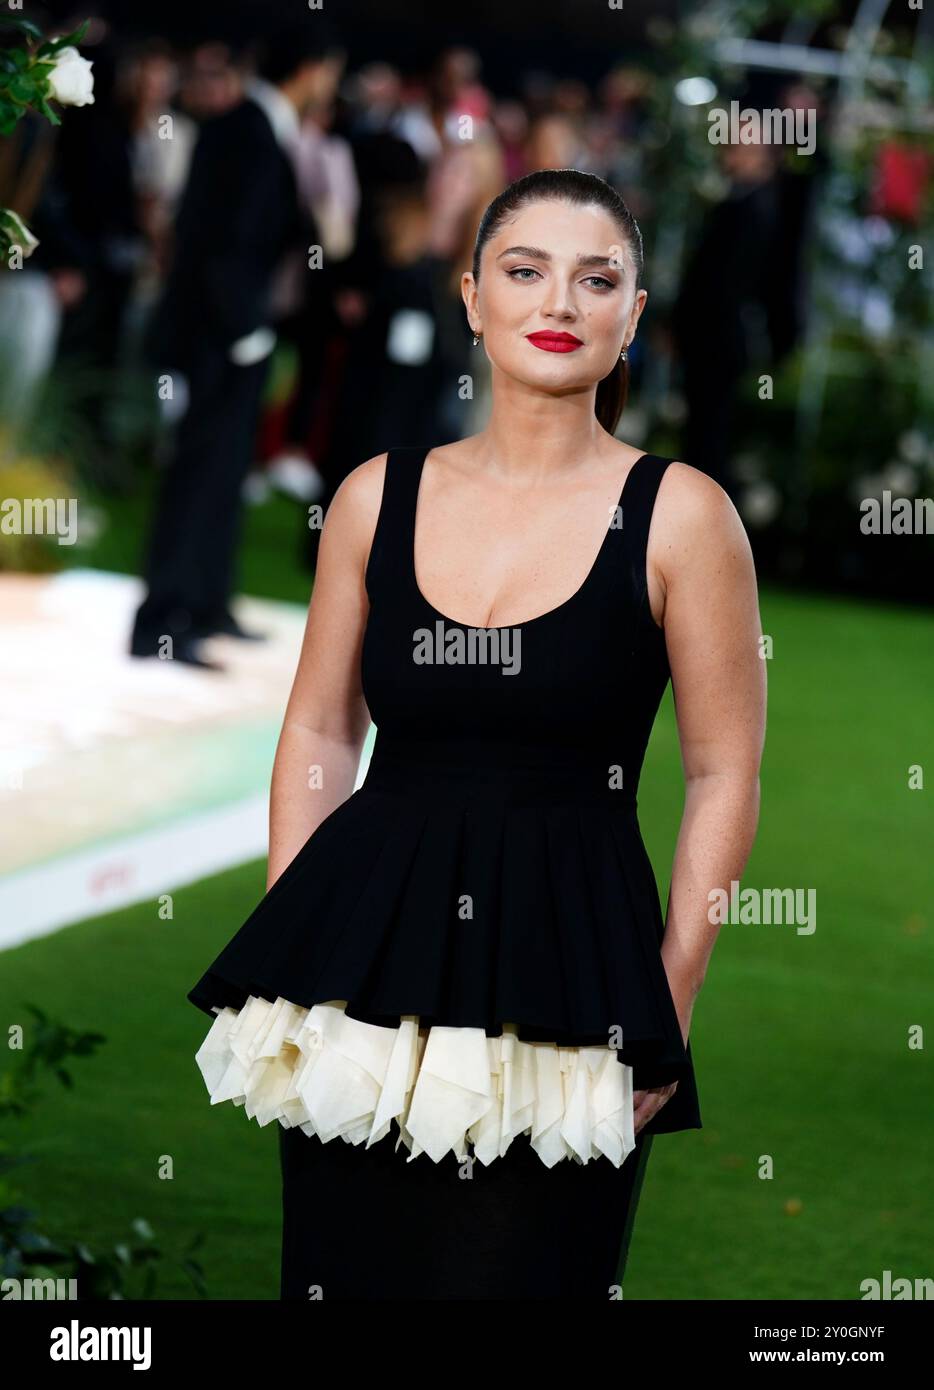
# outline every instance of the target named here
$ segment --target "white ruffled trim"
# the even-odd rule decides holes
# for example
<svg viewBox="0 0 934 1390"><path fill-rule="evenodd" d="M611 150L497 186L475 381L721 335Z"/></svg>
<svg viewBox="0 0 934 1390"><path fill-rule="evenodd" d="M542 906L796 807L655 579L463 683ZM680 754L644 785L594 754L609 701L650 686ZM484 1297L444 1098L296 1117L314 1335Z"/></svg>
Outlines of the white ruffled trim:
<svg viewBox="0 0 934 1390"><path fill-rule="evenodd" d="M515 1136L528 1133L533 1148L548 1168L568 1156L583 1164L603 1154L618 1168L635 1146L632 1071L609 1046L566 1047L518 1040L515 1024L506 1023L502 1036L490 1039L482 1028L438 1026L420 1030L418 1015L402 1017L398 1027L381 1027L347 1017L345 1001L331 1001L306 1009L280 997L273 1003L251 994L241 1010L220 1009L196 1057L213 1104L230 1100L263 1126L275 1120L327 1142L337 1136L368 1147L386 1136L394 1119L412 1159L424 1151L437 1163L449 1150L465 1162L467 1139L474 1143L474 1156L486 1165L505 1154Z"/></svg>

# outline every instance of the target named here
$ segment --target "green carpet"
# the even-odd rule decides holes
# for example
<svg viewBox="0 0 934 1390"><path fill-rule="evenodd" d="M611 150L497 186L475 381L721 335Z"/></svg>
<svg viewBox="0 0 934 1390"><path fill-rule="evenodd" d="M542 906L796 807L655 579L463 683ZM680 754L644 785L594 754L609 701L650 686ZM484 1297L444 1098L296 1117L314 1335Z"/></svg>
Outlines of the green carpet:
<svg viewBox="0 0 934 1390"><path fill-rule="evenodd" d="M817 929L802 936L791 926L724 925L694 1015L692 1038L704 1128L655 1138L631 1248L625 1299L858 1299L865 1278L929 1275L934 1219L928 1198L933 1080L926 1052L909 1049L909 1029L928 1023L931 1008L930 791L909 791L908 768L920 762L932 778L930 693L934 685L934 643L927 613L765 591L762 621L776 648L769 666L770 713L759 837L743 886L816 889ZM41 1229L100 1242L122 1239L136 1216L148 1219L166 1251L180 1250L196 1231L207 1234L202 1254L210 1298L277 1297L280 1216L275 1126L262 1129L231 1104L211 1108L193 1057L209 1022L185 1000L187 991L264 891L263 865L255 863L176 892L171 922L150 903L67 929L3 955L0 1012L5 1028L28 1019L22 1004L31 1000L75 1028L99 1029L108 1039L98 1055L74 1062L72 1092L48 1080L42 1105L14 1131L40 1162L17 1171L17 1185L42 1214ZM680 810L680 762L670 694L657 723L640 789L640 817L664 898ZM190 1285L166 1260L158 1297L190 1297ZM765 1156L774 1164L774 1178L759 1177Z"/></svg>

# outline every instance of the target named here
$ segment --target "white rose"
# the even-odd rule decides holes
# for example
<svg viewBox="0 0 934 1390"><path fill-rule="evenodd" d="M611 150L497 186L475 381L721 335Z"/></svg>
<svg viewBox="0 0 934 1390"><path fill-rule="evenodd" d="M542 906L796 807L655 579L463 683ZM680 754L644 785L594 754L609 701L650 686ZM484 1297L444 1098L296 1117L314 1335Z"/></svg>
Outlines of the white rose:
<svg viewBox="0 0 934 1390"><path fill-rule="evenodd" d="M63 105L83 106L94 102L93 89L92 63L80 55L77 48L69 46L60 50L55 58L55 66L48 76L52 97Z"/></svg>
<svg viewBox="0 0 934 1390"><path fill-rule="evenodd" d="M20 216L15 212L9 209L3 209L5 229L12 245L20 246L24 259L30 256L39 243L37 238L33 235Z"/></svg>

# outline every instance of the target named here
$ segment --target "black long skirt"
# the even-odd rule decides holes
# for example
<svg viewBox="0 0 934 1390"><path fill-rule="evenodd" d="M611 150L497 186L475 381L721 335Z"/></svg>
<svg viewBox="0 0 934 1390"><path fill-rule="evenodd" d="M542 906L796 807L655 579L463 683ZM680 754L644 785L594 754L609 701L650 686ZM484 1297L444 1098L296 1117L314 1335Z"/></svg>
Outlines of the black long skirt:
<svg viewBox="0 0 934 1390"><path fill-rule="evenodd" d="M575 1298L607 1301L619 1297L634 1218L653 1135L639 1131L635 1148L618 1169L602 1156L581 1165L568 1157L548 1169L522 1134L487 1167L480 1162L460 1163L452 1152L436 1163L424 1152L411 1160L395 1129L368 1149L336 1137L327 1141L278 1125L283 1219L280 1299L290 1300Z"/></svg>

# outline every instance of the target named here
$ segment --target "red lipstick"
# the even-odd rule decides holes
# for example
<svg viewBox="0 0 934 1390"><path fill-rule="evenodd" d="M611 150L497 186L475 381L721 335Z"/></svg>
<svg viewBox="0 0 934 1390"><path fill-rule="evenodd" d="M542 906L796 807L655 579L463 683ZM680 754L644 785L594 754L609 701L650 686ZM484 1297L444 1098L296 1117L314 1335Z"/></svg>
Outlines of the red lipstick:
<svg viewBox="0 0 934 1390"><path fill-rule="evenodd" d="M526 335L528 340L534 345L542 350L554 352L570 352L583 345L582 341L571 334L565 332L543 331Z"/></svg>

